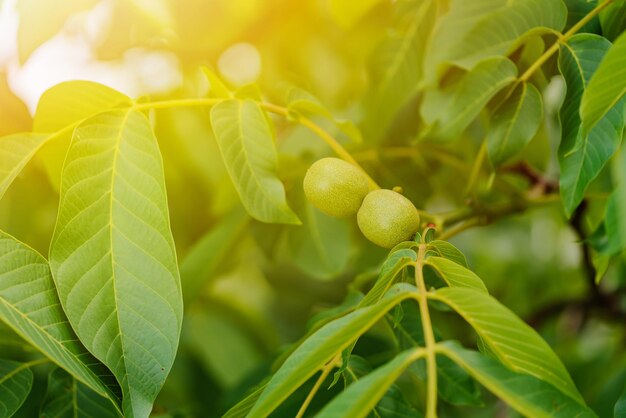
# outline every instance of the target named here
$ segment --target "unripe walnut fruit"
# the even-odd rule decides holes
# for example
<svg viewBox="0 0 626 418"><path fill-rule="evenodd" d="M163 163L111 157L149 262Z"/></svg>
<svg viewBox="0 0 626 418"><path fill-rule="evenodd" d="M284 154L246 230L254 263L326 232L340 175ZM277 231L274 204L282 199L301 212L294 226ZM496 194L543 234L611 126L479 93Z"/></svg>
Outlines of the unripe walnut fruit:
<svg viewBox="0 0 626 418"><path fill-rule="evenodd" d="M341 218L349 217L357 213L363 200L370 190L368 178L361 170L352 164L337 158L324 158L315 162L308 170L305 176L303 184L305 194L310 203L323 212L331 216Z"/></svg>
<svg viewBox="0 0 626 418"><path fill-rule="evenodd" d="M401 242L409 240L419 229L420 220L418 211L409 199L394 191L381 189L372 191L366 196L357 214L357 220L360 230L367 239L384 248L391 248Z"/></svg>

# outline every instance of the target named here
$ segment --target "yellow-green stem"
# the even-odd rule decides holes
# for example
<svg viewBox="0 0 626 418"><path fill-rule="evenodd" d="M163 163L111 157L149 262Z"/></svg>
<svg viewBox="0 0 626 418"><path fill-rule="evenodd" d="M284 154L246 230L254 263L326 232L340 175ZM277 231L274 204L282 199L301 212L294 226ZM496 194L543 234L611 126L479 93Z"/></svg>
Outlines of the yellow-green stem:
<svg viewBox="0 0 626 418"><path fill-rule="evenodd" d="M560 43L566 42L569 38L575 34L586 24L615 0L605 0L592 10L573 26L564 34L547 50L518 78L518 82L526 81L554 54L559 50Z"/></svg>
<svg viewBox="0 0 626 418"><path fill-rule="evenodd" d="M416 284L419 290L418 301L425 340L425 344L427 368L427 395L426 418L437 418L437 376L436 353L436 343L430 317L428 305L427 292L423 274L423 266L426 249L426 245L423 241L419 246L417 260L414 265Z"/></svg>
<svg viewBox="0 0 626 418"><path fill-rule="evenodd" d="M340 353L339 355L335 356L332 360L325 365L313 388L312 388L307 397L301 406L295 418L302 418L311 402L323 383L337 363L340 357Z"/></svg>

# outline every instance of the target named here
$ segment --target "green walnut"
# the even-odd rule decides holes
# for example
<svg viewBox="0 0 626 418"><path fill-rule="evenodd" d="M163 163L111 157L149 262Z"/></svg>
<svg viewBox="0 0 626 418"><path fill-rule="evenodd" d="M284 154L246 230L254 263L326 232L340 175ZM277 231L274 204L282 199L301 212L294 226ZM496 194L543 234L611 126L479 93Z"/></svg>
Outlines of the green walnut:
<svg viewBox="0 0 626 418"><path fill-rule="evenodd" d="M333 217L342 218L350 217L357 213L363 200L370 190L368 178L361 170L352 164L337 158L324 158L315 162L308 170L305 176L303 186L306 197L316 208Z"/></svg>
<svg viewBox="0 0 626 418"><path fill-rule="evenodd" d="M384 248L391 248L403 241L410 240L419 228L420 221L418 212L412 202L402 195L392 190L381 189L372 191L366 196L357 214L357 221L361 231L367 239Z"/></svg>

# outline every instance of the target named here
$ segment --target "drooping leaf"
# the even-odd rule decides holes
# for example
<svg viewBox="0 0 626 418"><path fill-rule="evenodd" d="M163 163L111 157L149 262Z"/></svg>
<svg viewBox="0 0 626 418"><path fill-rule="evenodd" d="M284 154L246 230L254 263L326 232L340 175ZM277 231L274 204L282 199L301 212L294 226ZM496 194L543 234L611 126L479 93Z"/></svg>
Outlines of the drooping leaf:
<svg viewBox="0 0 626 418"><path fill-rule="evenodd" d="M170 230L169 219L161 156L147 117L134 110L109 112L92 118L76 130L64 165L59 213L50 251L50 264L62 305L75 331L90 352L111 369L122 386L124 415L145 418L151 412L153 402L171 368L177 349L182 317L182 298L174 245Z"/></svg>
<svg viewBox="0 0 626 418"><path fill-rule="evenodd" d="M476 352L462 348L457 343L445 342L438 347L438 351L445 355L464 368L485 387L524 416L540 418L568 418L573 417L584 418L591 418L596 416L592 411L546 382L525 374L513 372L495 360Z"/></svg>
<svg viewBox="0 0 626 418"><path fill-rule="evenodd" d="M32 127L32 118L25 104L12 91L8 83L6 74L0 70L0 137L16 133L30 131Z"/></svg>
<svg viewBox="0 0 626 418"><path fill-rule="evenodd" d="M98 83L87 81L69 81L57 84L44 92L39 101L34 117L33 128L34 132L50 134L41 148L39 156L47 172L52 185L56 190L60 190L62 166L67 153L74 126L83 120L96 114L120 106L129 106L132 102L127 96L109 87Z"/></svg>
<svg viewBox="0 0 626 418"><path fill-rule="evenodd" d="M337 396L320 411L316 416L318 418L360 418L367 417L369 413L383 397L389 388L402 373L416 360L426 355L426 350L422 348L415 348L403 352L396 356L394 359L358 380Z"/></svg>
<svg viewBox="0 0 626 418"><path fill-rule="evenodd" d="M502 305L494 298L485 293L467 288L442 288L429 295L430 298L443 302L452 308L468 322L505 365L516 371L534 376L551 384L561 391L579 402L583 402L582 398L570 376L560 360L550 347L530 326L525 323L507 308Z"/></svg>
<svg viewBox="0 0 626 418"><path fill-rule="evenodd" d="M387 35L373 53L368 66L371 79L371 88L368 94L364 131L368 133L368 137L377 139L383 135L399 111L415 97L419 90L423 71L422 65L425 48L429 36L436 21L438 2L433 0L425 0L403 17L409 22L406 28L397 28Z"/></svg>
<svg viewBox="0 0 626 418"><path fill-rule="evenodd" d="M415 291L415 287L404 284L400 284L391 288L385 297L375 305L359 309L327 324L322 327L307 339L287 358L278 371L274 374L248 416L253 417L266 417L292 393L336 355L347 347L381 318L393 307L405 299L412 297Z"/></svg>
<svg viewBox="0 0 626 418"><path fill-rule="evenodd" d="M0 232L0 319L22 337L54 362L69 372L76 378L101 395L106 396L114 403L119 402L119 386L107 368L91 356L77 338L61 307L47 261L38 253L4 232Z"/></svg>
<svg viewBox="0 0 626 418"><path fill-rule="evenodd" d="M616 184L615 189L609 198L606 208L604 226L608 240L607 245L602 251L604 254L613 255L617 254L626 248L626 220L623 215L626 214L626 152L623 148L612 162L613 179Z"/></svg>
<svg viewBox="0 0 626 418"><path fill-rule="evenodd" d="M527 145L537 132L543 119L543 108L541 94L532 84L522 82L513 92L494 112L491 116L489 130L487 137L488 152L491 162L496 166L504 162L518 153Z"/></svg>
<svg viewBox="0 0 626 418"><path fill-rule="evenodd" d="M0 416L9 418L17 411L27 398L31 390L33 381L33 374L28 364L0 359Z"/></svg>
<svg viewBox="0 0 626 418"><path fill-rule="evenodd" d="M457 248L453 245L446 241L438 240L432 240L428 245L427 250L433 250L437 252L440 256L448 259L464 267L468 267L467 261L464 254Z"/></svg>
<svg viewBox="0 0 626 418"><path fill-rule="evenodd" d="M411 249L399 249L391 253L384 262L378 277L373 287L360 302L358 306L363 307L374 304L381 299L392 285L394 280L401 271L409 265L417 260L417 255L415 251Z"/></svg>
<svg viewBox="0 0 626 418"><path fill-rule="evenodd" d="M20 18L17 37L20 62L24 63L28 58L37 48L55 35L61 30L69 16L76 12L87 10L96 4L98 0L65 0L61 2L51 2L36 0L20 0L17 4L17 9Z"/></svg>
<svg viewBox="0 0 626 418"><path fill-rule="evenodd" d="M22 133L6 136L0 138L0 199L8 188L25 166L32 158L44 142L49 137L46 135L27 133Z"/></svg>
<svg viewBox="0 0 626 418"><path fill-rule="evenodd" d="M425 259L425 265L433 267L445 282L451 287L458 287L469 288L486 293L488 293L486 287L481 279L474 273L470 270L446 258L433 256Z"/></svg>
<svg viewBox="0 0 626 418"><path fill-rule="evenodd" d="M40 410L40 417L45 418L116 418L120 417L109 401L88 388L62 369L56 368L50 372L48 379L48 383L46 395Z"/></svg>
<svg viewBox="0 0 626 418"><path fill-rule="evenodd" d="M439 23L431 41L425 61L425 67L429 71L427 81L432 84L443 63L453 64L469 70L485 59L503 55L512 50L523 35L532 30L551 31L561 31L565 25L567 16L567 9L561 0L475 0L468 2L461 0L452 0L449 12Z"/></svg>
<svg viewBox="0 0 626 418"><path fill-rule="evenodd" d="M481 111L488 101L507 85L515 80L517 73L517 68L511 61L503 57L497 57L483 61L464 75L455 83L444 87L440 90L427 90L421 109L423 118L432 128L425 133L426 138L432 137L441 140L456 140L465 129Z"/></svg>
<svg viewBox="0 0 626 418"><path fill-rule="evenodd" d="M616 150L621 139L623 120L622 110L611 109L590 131L588 135L583 135L579 110L583 93L589 81L611 45L607 40L599 36L590 34L580 34L574 36L560 46L559 67L567 86L566 96L560 115L562 126L562 140L558 151L561 170L560 190L566 214L571 214L583 198L586 189Z"/></svg>
<svg viewBox="0 0 626 418"><path fill-rule="evenodd" d="M617 112L623 112L625 102L621 100L626 94L626 33L617 39L614 44L608 51L591 77L583 94L580 106L580 113L582 121L582 127L583 135L587 134L611 109L616 108ZM626 16L626 7L623 12Z"/></svg>
<svg viewBox="0 0 626 418"><path fill-rule="evenodd" d="M349 225L343 220L337 219L324 214L312 206L308 201L304 203L303 226L289 231L288 239L293 260L302 270L315 277L325 280L331 279L343 272L349 260L350 252L350 232Z"/></svg>
<svg viewBox="0 0 626 418"><path fill-rule="evenodd" d="M208 283L219 264L226 258L244 230L250 219L243 209L239 208L234 210L209 231L194 244L180 264L180 271L183 295L184 307L189 307L201 292L203 287Z"/></svg>
<svg viewBox="0 0 626 418"><path fill-rule="evenodd" d="M253 100L229 100L216 105L211 111L211 121L215 135L227 169L245 208L251 216L261 221L271 223L301 224L299 220L287 204L284 187L277 176L278 160L272 133L266 117L258 105Z"/></svg>
<svg viewBox="0 0 626 418"><path fill-rule="evenodd" d="M626 29L626 0L616 0L603 10L600 14L600 22L603 36L611 41L615 41Z"/></svg>

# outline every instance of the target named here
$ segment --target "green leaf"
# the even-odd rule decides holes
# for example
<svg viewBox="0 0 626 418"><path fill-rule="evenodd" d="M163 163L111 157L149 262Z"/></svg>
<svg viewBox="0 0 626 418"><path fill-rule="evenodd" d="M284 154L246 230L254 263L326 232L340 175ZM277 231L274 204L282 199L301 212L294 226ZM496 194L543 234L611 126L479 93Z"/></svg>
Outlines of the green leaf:
<svg viewBox="0 0 626 418"><path fill-rule="evenodd" d="M385 294L392 285L395 279L401 271L405 269L409 265L417 260L417 255L415 251L411 249L400 249L392 252L391 253L384 262L378 277L373 287L360 302L358 306L363 307L377 303Z"/></svg>
<svg viewBox="0 0 626 418"><path fill-rule="evenodd" d="M28 396L31 390L33 381L33 374L28 363L21 363L0 359L0 416L8 418L12 416L20 407L24 402Z"/></svg>
<svg viewBox="0 0 626 418"><path fill-rule="evenodd" d="M436 21L438 2L433 0L420 1L418 6L402 17L409 22L406 28L395 29L387 35L373 53L369 61L368 66L371 79L371 88L368 94L364 131L368 133L368 137L378 139L383 135L398 113L403 108L417 95L422 74L422 64L426 43Z"/></svg>
<svg viewBox="0 0 626 418"><path fill-rule="evenodd" d="M486 59L507 54L515 48L522 36L532 30L546 32L562 30L566 22L567 9L561 0L473 0L469 2L462 0L451 0L450 10L445 17L441 19L430 43L425 62L425 68L430 71L428 79L429 84L435 81L435 74L441 70L441 64L447 63L469 69Z"/></svg>
<svg viewBox="0 0 626 418"><path fill-rule="evenodd" d="M440 256L448 259L464 267L468 267L467 261L463 253L457 248L453 245L446 241L438 240L434 240L429 243L427 249L436 251Z"/></svg>
<svg viewBox="0 0 626 418"><path fill-rule="evenodd" d="M201 293L204 286L206 286L221 262L228 256L251 220L243 209L238 208L234 210L209 231L194 244L180 264L180 271L184 305L187 309Z"/></svg>
<svg viewBox="0 0 626 418"><path fill-rule="evenodd" d="M117 418L121 416L113 408L110 402L79 382L66 372L60 368L56 368L49 373L46 396L41 407L40 416L44 418Z"/></svg>
<svg viewBox="0 0 626 418"><path fill-rule="evenodd" d="M502 305L494 298L485 293L467 288L442 288L428 296L432 299L443 302L452 308L470 324L504 364L513 370L531 375L543 380L555 386L559 390L580 402L584 402L569 374L560 360L545 341L530 326L525 323L507 308Z"/></svg>
<svg viewBox="0 0 626 418"><path fill-rule="evenodd" d="M34 118L33 127L34 132L49 133L58 131L72 124L79 122L100 112L119 106L128 106L132 103L129 97L109 87L95 82L75 80L59 83L44 92L38 103Z"/></svg>
<svg viewBox="0 0 626 418"><path fill-rule="evenodd" d="M101 112L120 106L130 106L132 100L123 94L109 87L98 83L87 81L69 81L57 84L44 92L39 101L34 117L33 128L34 132L50 134L41 148L39 156L47 172L52 185L56 190L60 190L62 166L66 156L74 126L84 120Z"/></svg>
<svg viewBox="0 0 626 418"><path fill-rule="evenodd" d="M567 19L565 30L569 29L577 23L597 6L597 0L590 1L588 0L564 0L568 10ZM600 33L601 32L599 16L595 16L592 20L584 25L578 32Z"/></svg>
<svg viewBox="0 0 626 418"><path fill-rule="evenodd" d="M60 304L48 263L41 255L4 232L0 232L0 319L27 341L53 361L102 396L107 396L114 403L119 403L119 386L107 368L91 356L77 338Z"/></svg>
<svg viewBox="0 0 626 418"><path fill-rule="evenodd" d="M277 176L278 160L272 132L266 117L258 104L251 100L227 100L213 107L211 111L211 121L218 144L228 172L238 192L244 206L251 216L261 221L271 223L302 224L287 204L284 187Z"/></svg>
<svg viewBox="0 0 626 418"><path fill-rule="evenodd" d="M19 14L19 24L17 37L20 62L23 64L36 49L55 35L62 29L67 19L74 13L89 9L97 3L97 0L65 0L60 3L36 0L20 0L17 4L17 10Z"/></svg>
<svg viewBox="0 0 626 418"><path fill-rule="evenodd" d="M29 162L47 138L49 136L29 133L21 133L12 135L6 136L0 138L0 198L3 196L8 188L28 162Z"/></svg>
<svg viewBox="0 0 626 418"><path fill-rule="evenodd" d="M316 416L316 418L360 418L367 417L369 413L383 397L390 387L395 381L413 362L426 355L426 350L423 348L416 348L402 352L389 362L352 384L323 408Z"/></svg>
<svg viewBox="0 0 626 418"><path fill-rule="evenodd" d="M415 293L415 287L404 284L399 284L390 289L386 296L375 305L359 309L323 326L306 340L287 358L278 371L274 374L254 407L250 412L248 416L262 418L266 417L292 393L345 348L349 346L388 312L393 307L405 299L411 298Z"/></svg>
<svg viewBox="0 0 626 418"><path fill-rule="evenodd" d="M615 41L626 29L626 0L616 0L600 13L600 22L603 36L611 41Z"/></svg>
<svg viewBox="0 0 626 418"><path fill-rule="evenodd" d="M522 82L502 104L495 110L490 119L487 140L489 157L494 166L498 166L524 149L537 132L543 119L542 97L538 90L531 84Z"/></svg>
<svg viewBox="0 0 626 418"><path fill-rule="evenodd" d="M605 254L613 255L617 254L626 248L626 220L624 216L626 213L626 150L622 149L612 162L612 176L616 185L615 189L609 198L606 209L604 224L608 240L608 245L602 252Z"/></svg>
<svg viewBox="0 0 626 418"><path fill-rule="evenodd" d="M438 345L438 351L466 369L471 375L490 391L508 404L522 415L535 418L568 418L575 417L579 418L596 416L592 411L546 382L525 374L516 373L508 369L495 360L474 351L467 350L452 342L446 342Z"/></svg>
<svg viewBox="0 0 626 418"><path fill-rule="evenodd" d="M224 414L222 418L245 418L249 413L252 408L259 398L266 387L266 383L260 385L256 388L249 394L243 399L231 408Z"/></svg>
<svg viewBox="0 0 626 418"><path fill-rule="evenodd" d="M580 113L582 121L582 127L583 135L587 134L601 119L605 117L610 110L614 108L619 112L623 112L625 102L620 100L626 95L626 34L622 34L608 51L593 74L583 94L580 106Z"/></svg>
<svg viewBox="0 0 626 418"><path fill-rule="evenodd" d="M174 243L171 235L161 155L148 119L136 110L110 112L94 117L76 129L64 166L58 219L50 248L50 265L63 308L78 336L90 352L111 369L122 386L124 415L130 417L148 417L153 402L171 368L177 350L182 318L182 299Z"/></svg>
<svg viewBox="0 0 626 418"><path fill-rule="evenodd" d="M483 61L470 71L463 75L456 83L446 86L441 90L430 90L426 92L421 109L423 118L432 128L425 133L426 138L432 137L442 140L448 140L457 139L469 124L473 121L490 99L503 88L515 80L517 73L517 68L511 61L503 57L497 57Z"/></svg>
<svg viewBox="0 0 626 418"><path fill-rule="evenodd" d="M560 188L564 207L567 214L570 216L583 198L585 190L617 149L621 138L623 122L622 112L615 109L609 111L585 137L582 132L579 111L582 96L586 86L601 61L610 47L610 43L600 36L588 34L574 35L567 43L562 43L559 58L559 67L567 86L567 92L560 114L562 126L562 139L558 152L561 169Z"/></svg>
<svg viewBox="0 0 626 418"><path fill-rule="evenodd" d="M315 208L307 201L304 205L303 227L289 229L289 245L294 263L308 274L323 280L327 280L336 277L343 272L349 260L350 254L350 231L349 226L345 220L337 219L324 214Z"/></svg>
<svg viewBox="0 0 626 418"><path fill-rule="evenodd" d="M456 287L469 288L486 293L488 293L487 289L482 280L474 273L470 270L451 260L441 257L432 256L425 259L425 265L433 267L445 282L451 287Z"/></svg>

